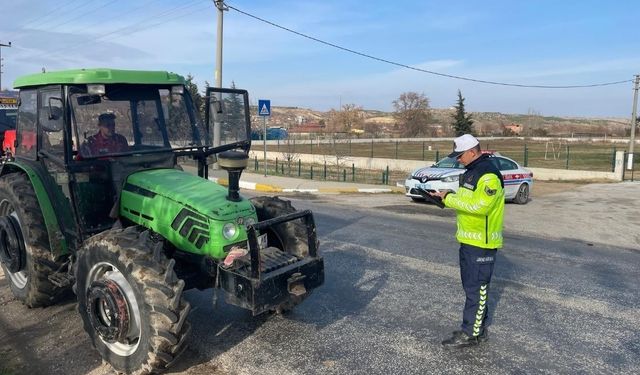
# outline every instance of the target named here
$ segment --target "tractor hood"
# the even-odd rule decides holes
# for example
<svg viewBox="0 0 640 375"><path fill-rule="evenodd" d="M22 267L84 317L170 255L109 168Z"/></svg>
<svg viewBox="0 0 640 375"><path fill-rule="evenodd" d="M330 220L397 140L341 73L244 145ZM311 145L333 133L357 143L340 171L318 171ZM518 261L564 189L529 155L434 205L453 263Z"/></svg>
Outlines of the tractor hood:
<svg viewBox="0 0 640 375"><path fill-rule="evenodd" d="M127 177L120 196L120 216L132 222L146 227L160 234L178 249L197 254L208 255L217 259L224 258L231 247L240 243L246 243L247 237L246 224L257 221L255 209L249 200L245 199L235 202L226 199L227 189L213 182L180 170L172 169L154 169L135 172Z"/></svg>
<svg viewBox="0 0 640 375"><path fill-rule="evenodd" d="M187 207L214 220L225 221L235 219L241 211L245 214L254 212L253 206L246 200L238 202L232 202L226 199L228 192L226 188L216 183L183 171L172 169L156 169L137 172L128 176L124 190L146 194L159 195L174 202Z"/></svg>

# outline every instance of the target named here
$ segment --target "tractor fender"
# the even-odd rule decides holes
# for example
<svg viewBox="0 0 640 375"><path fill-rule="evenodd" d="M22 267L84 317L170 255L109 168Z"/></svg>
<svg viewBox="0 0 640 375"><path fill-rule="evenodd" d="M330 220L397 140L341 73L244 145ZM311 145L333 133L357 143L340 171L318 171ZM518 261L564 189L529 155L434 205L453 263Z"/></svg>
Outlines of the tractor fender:
<svg viewBox="0 0 640 375"><path fill-rule="evenodd" d="M59 221L56 213L62 210L56 210L53 203L51 189L46 189L45 183L37 171L37 166L33 166L28 162L14 160L10 162L5 162L0 168L0 177L10 173L21 172L28 176L36 195L38 203L42 213L47 230L49 242L49 247L55 258L69 254L69 249L68 242L61 229Z"/></svg>

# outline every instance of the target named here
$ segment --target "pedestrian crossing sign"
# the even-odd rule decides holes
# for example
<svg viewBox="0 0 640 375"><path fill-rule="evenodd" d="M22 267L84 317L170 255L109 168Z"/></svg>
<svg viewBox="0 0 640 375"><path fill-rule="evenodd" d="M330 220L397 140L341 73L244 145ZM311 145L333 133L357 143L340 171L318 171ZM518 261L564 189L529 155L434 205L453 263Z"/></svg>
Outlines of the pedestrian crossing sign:
<svg viewBox="0 0 640 375"><path fill-rule="evenodd" d="M259 116L270 116L270 100L263 100L261 98L258 102L258 112Z"/></svg>

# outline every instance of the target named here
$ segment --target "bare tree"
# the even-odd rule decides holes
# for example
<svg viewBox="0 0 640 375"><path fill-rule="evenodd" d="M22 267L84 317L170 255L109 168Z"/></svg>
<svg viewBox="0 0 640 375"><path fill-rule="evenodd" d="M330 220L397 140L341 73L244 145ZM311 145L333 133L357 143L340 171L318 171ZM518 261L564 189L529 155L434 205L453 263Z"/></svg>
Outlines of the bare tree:
<svg viewBox="0 0 640 375"><path fill-rule="evenodd" d="M404 136L409 137L413 137L423 135L429 135L429 124L431 120L431 114L429 108L429 99L423 94L419 94L415 92L406 92L401 94L399 98L393 101L393 105L395 109L394 116Z"/></svg>
<svg viewBox="0 0 640 375"><path fill-rule="evenodd" d="M372 138L377 138L381 136L383 132L384 125L380 123L376 122L365 122L364 127L365 133L369 134Z"/></svg>
<svg viewBox="0 0 640 375"><path fill-rule="evenodd" d="M525 130L526 134L532 135L536 134L536 130L541 128L542 124L542 113L532 108L529 108L527 115L527 122Z"/></svg>
<svg viewBox="0 0 640 375"><path fill-rule="evenodd" d="M292 140L291 136L292 135L288 134L286 140L282 145L283 149L281 153L283 160L287 162L288 174L291 175L292 173L292 162L296 161L296 160L300 159L300 153L296 152L297 151L295 145L295 140Z"/></svg>
<svg viewBox="0 0 640 375"><path fill-rule="evenodd" d="M352 129L362 129L364 124L364 119L362 107L351 104L346 104L338 111L332 109L329 113L328 123L327 127L329 131L334 132L350 133Z"/></svg>

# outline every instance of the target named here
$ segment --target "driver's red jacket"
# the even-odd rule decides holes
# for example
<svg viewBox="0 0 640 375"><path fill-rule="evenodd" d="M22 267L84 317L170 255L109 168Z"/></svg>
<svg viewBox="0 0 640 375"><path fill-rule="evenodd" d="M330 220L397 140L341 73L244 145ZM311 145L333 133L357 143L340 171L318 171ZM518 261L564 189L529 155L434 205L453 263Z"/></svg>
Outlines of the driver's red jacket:
<svg viewBox="0 0 640 375"><path fill-rule="evenodd" d="M93 156L109 154L113 153L124 152L128 150L128 144L126 138L119 134L114 134L110 137L104 137L100 132L94 135L89 137L86 142L86 147L83 151L84 156Z"/></svg>

